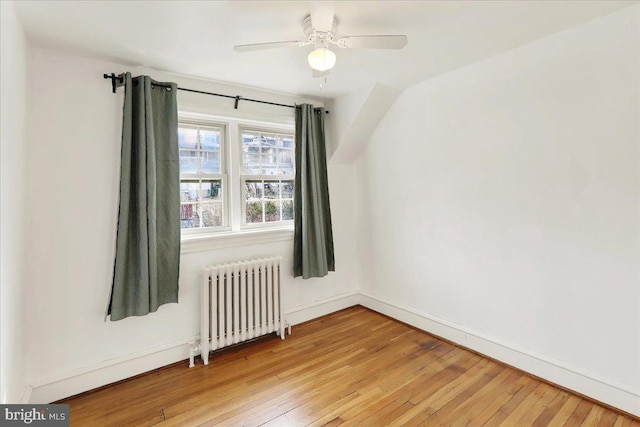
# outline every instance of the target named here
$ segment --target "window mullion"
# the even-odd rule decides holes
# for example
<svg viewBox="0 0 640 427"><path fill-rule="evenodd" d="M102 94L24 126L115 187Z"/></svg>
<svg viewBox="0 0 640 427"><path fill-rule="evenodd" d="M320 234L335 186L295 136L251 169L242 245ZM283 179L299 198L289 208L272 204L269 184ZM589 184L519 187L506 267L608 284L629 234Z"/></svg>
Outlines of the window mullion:
<svg viewBox="0 0 640 427"><path fill-rule="evenodd" d="M226 160L226 164L228 168L227 173L229 178L227 186L228 190L227 198L228 204L229 225L232 230L239 231L242 223L242 204L243 192L241 178L243 157L242 148L241 133L238 128L238 123L231 120L228 124L228 132L226 136L228 140L225 140L225 149L228 156Z"/></svg>
<svg viewBox="0 0 640 427"><path fill-rule="evenodd" d="M197 167L196 171L198 172L196 173L201 173L201 156L200 131L200 127L197 127L197 132L196 149Z"/></svg>
<svg viewBox="0 0 640 427"><path fill-rule="evenodd" d="M203 215L202 194L202 190L203 192L202 185L202 179L199 179L198 182L199 183L198 188L198 202L197 207L198 205L199 224L200 228L202 228L204 224L203 223Z"/></svg>

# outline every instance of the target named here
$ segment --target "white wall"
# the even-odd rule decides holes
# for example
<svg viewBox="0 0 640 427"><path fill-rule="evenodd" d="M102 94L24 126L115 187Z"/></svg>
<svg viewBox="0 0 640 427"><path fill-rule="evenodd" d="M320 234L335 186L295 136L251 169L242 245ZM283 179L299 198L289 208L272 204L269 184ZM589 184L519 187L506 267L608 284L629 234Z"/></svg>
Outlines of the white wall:
<svg viewBox="0 0 640 427"><path fill-rule="evenodd" d="M212 248L202 252L182 253L179 304L166 305L148 316L104 323L103 319L111 285L117 214L122 103L122 88L114 96L102 73L140 70L116 64L35 48L32 55L29 105L30 143L28 154L28 209L30 219L28 252L29 284L25 326L27 382L35 386L32 402L51 401L182 359L188 356L186 343L199 334L200 271L205 265L260 256L279 255L284 257L284 271L291 271L292 240L237 247ZM356 190L351 167L332 166L329 172L337 271L322 279L303 280L284 274L285 306L289 321L294 323L350 305L356 285L351 265L355 256L355 241L348 236L356 218L349 202ZM239 111L232 110L233 100L179 92L179 107L195 112L211 112L222 115L231 114L285 123L293 121L293 110L241 102ZM185 87L288 103L301 102L298 98L180 77L147 70L155 79L175 81Z"/></svg>
<svg viewBox="0 0 640 427"><path fill-rule="evenodd" d="M337 98L332 101L333 125L334 143L331 147L329 156L332 164L351 164L363 150L377 126L397 97L399 90L383 84L376 84L371 86L357 89Z"/></svg>
<svg viewBox="0 0 640 427"><path fill-rule="evenodd" d="M0 403L20 403L23 392L22 359L22 326L24 246L23 242L25 209L24 203L25 183L26 120L27 78L27 65L28 45L14 11L13 2L0 2L0 92L1 96L0 115L0 157L1 161L0 194L0 233L1 237L0 258L1 279L0 284Z"/></svg>
<svg viewBox="0 0 640 427"><path fill-rule="evenodd" d="M362 249L369 248L363 286L372 303L411 319L421 317L453 334L449 338L473 347L472 338L521 353L508 362L516 364L528 357L547 364L535 373L636 414L640 412L640 176L639 155L640 127L640 63L639 24L640 6L634 6L411 87L402 93L374 134L356 172L363 190L360 211Z"/></svg>

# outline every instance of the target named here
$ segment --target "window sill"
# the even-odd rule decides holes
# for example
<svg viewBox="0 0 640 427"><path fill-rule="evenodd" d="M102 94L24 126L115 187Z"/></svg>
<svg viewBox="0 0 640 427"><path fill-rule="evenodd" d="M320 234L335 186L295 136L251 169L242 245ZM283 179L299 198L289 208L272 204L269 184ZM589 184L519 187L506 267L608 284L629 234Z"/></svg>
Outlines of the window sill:
<svg viewBox="0 0 640 427"><path fill-rule="evenodd" d="M285 228L269 229L258 229L228 232L222 232L200 235L183 236L181 239L181 254L191 253L224 248L276 242L293 240L294 234L294 229L290 227Z"/></svg>

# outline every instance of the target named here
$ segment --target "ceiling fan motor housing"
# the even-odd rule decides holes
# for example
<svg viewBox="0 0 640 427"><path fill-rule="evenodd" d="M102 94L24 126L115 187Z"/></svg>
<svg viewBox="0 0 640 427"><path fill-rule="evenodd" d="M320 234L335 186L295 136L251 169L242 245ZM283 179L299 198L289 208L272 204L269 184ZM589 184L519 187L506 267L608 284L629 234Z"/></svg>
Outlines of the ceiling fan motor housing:
<svg viewBox="0 0 640 427"><path fill-rule="evenodd" d="M318 31L313 28L311 17L309 14L303 21L303 29L305 34L308 38L309 42L313 43L317 47L326 47L334 40L334 36L336 32L337 26L337 20L334 16L331 30L327 32Z"/></svg>

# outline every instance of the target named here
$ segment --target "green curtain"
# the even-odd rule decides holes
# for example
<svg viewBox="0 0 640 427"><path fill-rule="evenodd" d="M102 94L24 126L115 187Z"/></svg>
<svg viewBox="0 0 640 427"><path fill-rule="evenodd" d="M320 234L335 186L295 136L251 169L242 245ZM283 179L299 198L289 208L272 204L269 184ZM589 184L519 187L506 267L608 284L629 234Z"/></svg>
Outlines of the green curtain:
<svg viewBox="0 0 640 427"><path fill-rule="evenodd" d="M111 296L108 311L113 322L130 316L141 316L157 310L160 305L178 302L178 289L180 241L179 161L178 156L176 83L157 83L147 76L133 77L127 72L124 77L125 96L124 100L121 160L120 194L115 261Z"/></svg>
<svg viewBox="0 0 640 427"><path fill-rule="evenodd" d="M328 184L324 124L324 113L322 109L315 109L309 104L296 105L295 118L295 160L296 168L294 194L294 217L295 221L294 242L294 277L302 276L305 280L312 277L323 277L330 271L335 271L334 252Z"/></svg>

